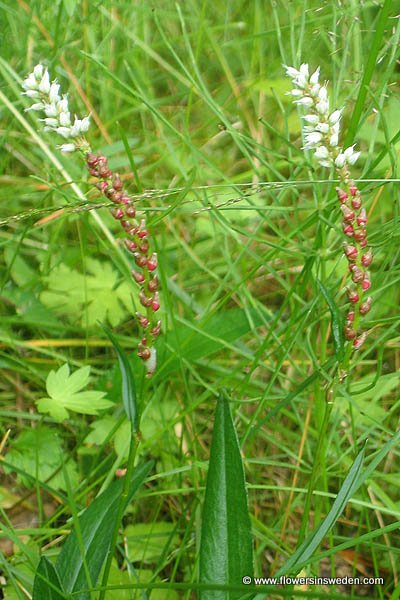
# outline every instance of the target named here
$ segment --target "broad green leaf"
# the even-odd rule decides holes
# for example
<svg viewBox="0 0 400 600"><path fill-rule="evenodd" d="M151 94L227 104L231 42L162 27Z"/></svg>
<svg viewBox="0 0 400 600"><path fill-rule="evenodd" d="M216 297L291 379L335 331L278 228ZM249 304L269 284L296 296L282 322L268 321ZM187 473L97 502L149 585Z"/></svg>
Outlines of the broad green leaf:
<svg viewBox="0 0 400 600"><path fill-rule="evenodd" d="M61 600L68 597L63 592L60 580L55 566L46 556L42 556L37 569L34 581L32 600Z"/></svg>
<svg viewBox="0 0 400 600"><path fill-rule="evenodd" d="M103 325L103 328L106 334L112 343L117 354L122 378L122 387L121 391L122 399L125 411L134 431L138 431L138 420L139 418L136 399L135 381L132 369L130 363L126 354L120 345L117 339L109 329Z"/></svg>
<svg viewBox="0 0 400 600"><path fill-rule="evenodd" d="M63 263L53 269L49 276L45 278L48 289L42 292L40 298L41 302L59 314L68 316L75 323L78 315L84 327L95 325L98 321L103 322L107 319L114 328L125 318L132 307L132 297L135 293L134 288L125 281L118 285L118 274L109 262L101 262L87 257L85 261L86 273L81 273L72 269Z"/></svg>
<svg viewBox="0 0 400 600"><path fill-rule="evenodd" d="M204 503L200 553L200 582L206 584L222 584L241 585L243 575L253 576L253 564L251 526L248 508L244 471L239 445L232 419L228 401L222 395L217 404ZM232 600L242 597L246 590L244 586L243 592L230 592L211 590L201 592L200 596L201 600Z"/></svg>
<svg viewBox="0 0 400 600"><path fill-rule="evenodd" d="M123 486L123 480L117 480L109 488L97 497L79 518L79 530L85 554L82 558L78 535L75 530L69 535L57 560L56 565L64 590L68 592L81 592L74 595L74 600L90 600L90 592L81 591L90 587L90 583L86 579L84 558L90 575L91 584L96 585L109 550L118 513L119 504ZM136 468L130 483L128 495L126 500L125 509L131 501L134 495L145 480L153 466L154 462L150 461Z"/></svg>
<svg viewBox="0 0 400 600"><path fill-rule="evenodd" d="M306 564L308 560L319 546L324 538L334 525L346 506L347 503L360 485L360 477L363 464L365 447L363 448L357 456L345 479L341 488L329 512L323 521L316 529L299 547L279 571L276 576L296 572Z"/></svg>
<svg viewBox="0 0 400 600"><path fill-rule="evenodd" d="M105 392L95 391L79 391L89 383L90 366L82 367L70 375L69 364L65 364L56 371L51 371L47 377L46 388L49 397L42 398L36 401L39 412L48 413L56 420L61 421L69 417L68 411L77 412L83 414L96 415L102 410L109 408L113 403L105 399L104 400Z"/></svg>
<svg viewBox="0 0 400 600"><path fill-rule="evenodd" d="M66 489L63 471L61 468L64 455L64 451L56 432L48 427L41 425L35 428L30 428L25 430L15 439L10 442L11 447L6 456L6 462L25 472L29 476L40 481L48 481L49 485L55 489ZM76 486L79 480L76 466L73 460L69 460L65 465L72 488ZM18 478L24 486L32 487L32 479L19 474ZM5 471L9 473L12 469L4 464Z"/></svg>
<svg viewBox="0 0 400 600"><path fill-rule="evenodd" d="M332 333L334 344L335 352L337 360L339 361L343 358L344 350L344 345L343 324L341 315L339 310L330 292L322 283L318 278L317 283L324 298L328 305L331 315L331 325Z"/></svg>
<svg viewBox="0 0 400 600"><path fill-rule="evenodd" d="M168 553L179 546L180 540L178 535L174 531L174 524L170 522L156 522L154 523L141 523L128 525L125 530L125 535L127 539L129 560L132 562L150 562L155 560L162 556L167 546Z"/></svg>

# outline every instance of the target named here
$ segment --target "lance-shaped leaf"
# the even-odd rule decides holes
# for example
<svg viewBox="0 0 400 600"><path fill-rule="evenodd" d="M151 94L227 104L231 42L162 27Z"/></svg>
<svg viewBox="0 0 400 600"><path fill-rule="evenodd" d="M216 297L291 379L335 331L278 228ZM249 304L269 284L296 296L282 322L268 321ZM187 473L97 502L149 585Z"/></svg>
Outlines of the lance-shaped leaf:
<svg viewBox="0 0 400 600"><path fill-rule="evenodd" d="M321 281L317 279L317 283L322 294L328 305L331 315L331 325L334 345L336 357L339 362L343 358L344 350L344 345L343 324L340 312L331 294L327 288L323 285Z"/></svg>
<svg viewBox="0 0 400 600"><path fill-rule="evenodd" d="M32 597L32 600L62 600L68 597L66 594L62 592L62 585L60 581L58 573L54 565L46 556L42 556L36 571L34 582Z"/></svg>
<svg viewBox="0 0 400 600"><path fill-rule="evenodd" d="M217 404L205 496L201 537L200 556L200 583L242 585L242 577L247 576L252 577L253 567L251 528L246 491L244 471L239 445L227 399L221 396ZM243 591L203 590L200 596L201 600L235 600L243 596L247 589L243 585Z"/></svg>
<svg viewBox="0 0 400 600"><path fill-rule="evenodd" d="M110 548L111 541L118 514L120 498L123 488L123 479L115 482L104 492L97 497L79 518L78 528L79 534L74 530L69 536L56 562L56 566L63 589L67 592L81 592L74 595L74 600L90 600L90 593L86 590L97 583L102 568ZM129 504L137 490L142 485L153 466L154 462L150 461L136 468L130 484L125 507Z"/></svg>

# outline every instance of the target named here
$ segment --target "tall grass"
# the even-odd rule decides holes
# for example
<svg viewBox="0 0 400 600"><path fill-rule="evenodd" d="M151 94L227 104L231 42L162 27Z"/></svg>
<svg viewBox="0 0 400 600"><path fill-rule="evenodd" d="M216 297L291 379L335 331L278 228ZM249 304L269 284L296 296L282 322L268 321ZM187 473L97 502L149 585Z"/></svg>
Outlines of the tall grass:
<svg viewBox="0 0 400 600"><path fill-rule="evenodd" d="M40 549L52 560L59 554L78 512L107 487L128 458L128 430L120 399L120 376L112 346L99 323L110 325L137 373L137 330L133 316L137 294L117 228L103 200L94 194L80 162L58 153L50 136L40 132L20 93L20 82L38 61L45 61L69 92L77 113L91 112L95 124L90 143L109 158L110 167L120 172L155 235L162 288L164 332L158 349L159 367L148 388L137 460L154 459L157 465L126 514L107 585L123 586L105 598L146 598L195 598L198 578L201 517L214 410L220 389L227 388L244 461L252 523L256 575L274 575L298 547L302 519L304 536L325 518L358 452L366 445L364 482L306 566L303 572L385 577L384 585L367 587L369 597L398 599L398 465L397 431L399 390L398 140L398 6L393 2L242 2L95 2L19 0L0 4L3 35L0 97L2 286L0 417L3 431L12 430L3 448L5 473L0 488L1 528L14 547L1 556L5 598L25 598L30 593ZM346 105L342 119L347 144L357 141L363 153L355 174L369 214L369 240L376 254L372 271L374 305L368 316L369 338L353 359L350 387L340 386L323 444L325 458L306 514L302 516L335 360L330 311L317 282L321 273L339 311L345 311L342 284L346 271L335 183L302 152L299 115L292 105L282 65L304 62L318 66L330 81L334 106ZM35 401L44 395L47 374L68 362L73 371L90 364L93 389L106 392L116 406L96 418L73 414L61 425L37 412ZM358 597L366 588L308 588L319 597ZM62 453L63 461L51 462L40 438ZM33 448L21 436L34 428L40 432ZM290 587L275 594L293 594Z"/></svg>

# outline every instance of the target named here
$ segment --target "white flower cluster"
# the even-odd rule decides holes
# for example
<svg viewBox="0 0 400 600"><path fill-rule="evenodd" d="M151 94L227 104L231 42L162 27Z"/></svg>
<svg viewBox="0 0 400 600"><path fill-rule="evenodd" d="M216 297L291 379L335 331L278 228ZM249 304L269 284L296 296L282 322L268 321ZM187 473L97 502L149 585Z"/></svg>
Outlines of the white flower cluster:
<svg viewBox="0 0 400 600"><path fill-rule="evenodd" d="M75 118L72 124L67 95L60 96L59 93L60 86L56 81L50 82L49 72L40 63L34 67L33 72L24 80L22 85L25 91L22 93L31 99L38 100L25 110L29 110L43 112L45 116L42 120L45 124L45 131L52 131L62 136L63 138L71 140L78 138L88 131L90 124L90 115L81 119ZM64 152L72 152L76 150L79 145L75 142L70 142L57 147Z"/></svg>
<svg viewBox="0 0 400 600"><path fill-rule="evenodd" d="M303 127L305 144L304 149L315 149L314 155L321 166L328 167L334 166L340 169L348 165L353 165L358 159L360 152L354 152L354 145L344 150L338 146L340 126L340 121L342 110L336 110L331 113L327 89L326 85L321 85L319 81L320 67L310 76L308 64L302 64L299 70L285 65L286 73L292 80L295 88L289 93L295 98L294 102L306 108L308 113L302 117L306 124Z"/></svg>

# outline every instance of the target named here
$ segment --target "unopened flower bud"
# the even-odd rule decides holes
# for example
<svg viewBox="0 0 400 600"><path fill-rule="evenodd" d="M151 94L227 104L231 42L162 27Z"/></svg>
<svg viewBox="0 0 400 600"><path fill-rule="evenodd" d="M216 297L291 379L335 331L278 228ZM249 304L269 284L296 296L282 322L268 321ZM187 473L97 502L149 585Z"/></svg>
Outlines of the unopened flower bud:
<svg viewBox="0 0 400 600"><path fill-rule="evenodd" d="M96 187L104 194L108 197L108 183L104 181L100 181L102 182L96 183Z"/></svg>
<svg viewBox="0 0 400 600"><path fill-rule="evenodd" d="M160 302L158 293L156 292L154 296L154 298L151 304L151 307L154 312L158 311L160 307Z"/></svg>
<svg viewBox="0 0 400 600"><path fill-rule="evenodd" d="M130 197L125 193L122 193L122 195L121 200L122 204L126 205L130 203L131 201Z"/></svg>
<svg viewBox="0 0 400 600"><path fill-rule="evenodd" d="M339 201L342 203L346 202L348 199L348 195L345 191L338 187L337 186L336 190Z"/></svg>
<svg viewBox="0 0 400 600"><path fill-rule="evenodd" d="M124 241L127 248L130 252L134 253L137 249L137 245L134 241L126 239Z"/></svg>
<svg viewBox="0 0 400 600"><path fill-rule="evenodd" d="M144 255L147 255L150 246L149 241L145 239L138 247L139 252Z"/></svg>
<svg viewBox="0 0 400 600"><path fill-rule="evenodd" d="M161 330L161 323L160 319L157 323L157 325L152 328L150 332L153 337L156 337L160 334Z"/></svg>
<svg viewBox="0 0 400 600"><path fill-rule="evenodd" d="M147 328L150 323L149 319L145 316L138 312L137 311L136 316L140 325L143 329Z"/></svg>
<svg viewBox="0 0 400 600"><path fill-rule="evenodd" d="M344 247L344 251L346 255L347 259L352 261L357 259L358 252L356 247L352 246L346 244Z"/></svg>
<svg viewBox="0 0 400 600"><path fill-rule="evenodd" d="M362 288L365 292L366 291L369 289L370 289L371 285L370 277L368 272L365 272L363 281L362 282Z"/></svg>
<svg viewBox="0 0 400 600"><path fill-rule="evenodd" d="M348 300L352 303L357 303L359 300L359 296L357 292L353 289L349 288L347 291Z"/></svg>
<svg viewBox="0 0 400 600"><path fill-rule="evenodd" d="M119 174L115 174L113 178L113 186L115 190L120 191L122 190L123 186L123 184L120 178Z"/></svg>
<svg viewBox="0 0 400 600"><path fill-rule="evenodd" d="M341 208L343 214L343 218L346 223L353 223L354 221L355 215L354 211L347 207L347 205L343 204L342 204L340 208Z"/></svg>
<svg viewBox="0 0 400 600"><path fill-rule="evenodd" d="M363 266L367 267L371 265L373 259L373 255L371 250L369 250L363 254L361 258L361 262L363 265Z"/></svg>
<svg viewBox="0 0 400 600"><path fill-rule="evenodd" d="M357 196L353 198L351 202L352 206L355 210L358 210L362 205L362 200L360 196Z"/></svg>
<svg viewBox="0 0 400 600"><path fill-rule="evenodd" d="M364 240L365 240L367 233L365 229L359 229L354 232L354 239L359 242L361 242Z"/></svg>
<svg viewBox="0 0 400 600"><path fill-rule="evenodd" d="M123 219L124 215L124 211L120 208L116 208L112 210L111 213L115 219L119 220Z"/></svg>
<svg viewBox="0 0 400 600"><path fill-rule="evenodd" d="M137 251L134 255L135 261L138 266L142 268L148 266L148 260L146 256L142 256Z"/></svg>
<svg viewBox="0 0 400 600"><path fill-rule="evenodd" d="M354 235L354 230L352 225L350 224L343 223L343 231L346 236L351 237Z"/></svg>
<svg viewBox="0 0 400 600"><path fill-rule="evenodd" d="M135 207L131 205L127 207L125 212L128 217L133 218L136 216L136 211Z"/></svg>
<svg viewBox="0 0 400 600"><path fill-rule="evenodd" d="M360 305L359 310L360 314L364 315L368 313L370 311L372 304L372 299L373 298L369 297Z"/></svg>
<svg viewBox="0 0 400 600"><path fill-rule="evenodd" d="M351 310L347 313L346 317L347 321L352 322L354 321L355 316L355 312L352 310Z"/></svg>
<svg viewBox="0 0 400 600"><path fill-rule="evenodd" d="M357 217L357 221L358 225L365 225L367 222L367 217L365 209L361 209L359 216Z"/></svg>
<svg viewBox="0 0 400 600"><path fill-rule="evenodd" d="M93 153L88 153L86 156L86 160L87 164L91 167L93 167L97 165L99 160L99 157Z"/></svg>
<svg viewBox="0 0 400 600"><path fill-rule="evenodd" d="M138 272L134 270L131 271L132 276L134 279L138 284L142 284L145 280L145 278L143 274Z"/></svg>
<svg viewBox="0 0 400 600"><path fill-rule="evenodd" d="M354 283L360 283L362 282L364 278L364 274L363 270L358 267L355 265L354 264L354 268L352 271L352 279Z"/></svg>
<svg viewBox="0 0 400 600"><path fill-rule="evenodd" d="M158 290L159 288L159 281L157 276L154 276L148 283L148 288L150 292L154 292Z"/></svg>
<svg viewBox="0 0 400 600"><path fill-rule="evenodd" d="M358 191L358 188L354 185L356 184L351 184L349 188L349 190L352 196L355 197Z"/></svg>
<svg viewBox="0 0 400 600"><path fill-rule="evenodd" d="M360 244L361 248L365 248L367 245L367 239L365 238L366 239L362 240Z"/></svg>
<svg viewBox="0 0 400 600"><path fill-rule="evenodd" d="M367 335L364 331L359 337L354 340L353 344L353 348L356 350L358 350L362 346L366 339Z"/></svg>
<svg viewBox="0 0 400 600"><path fill-rule="evenodd" d="M344 335L347 341L348 340L349 341L354 339L355 338L357 334L355 330L353 328L351 324L346 324L344 328Z"/></svg>
<svg viewBox="0 0 400 600"><path fill-rule="evenodd" d="M145 307L147 308L151 306L152 306L153 298L151 297L147 297L143 291L140 291L139 296L140 303Z"/></svg>
<svg viewBox="0 0 400 600"><path fill-rule="evenodd" d="M149 349L148 348L144 348L144 349L138 351L138 355L142 360L146 361L150 359L151 355L151 353Z"/></svg>
<svg viewBox="0 0 400 600"><path fill-rule="evenodd" d="M158 264L157 253L153 253L147 263L147 267L149 271L153 271L156 269Z"/></svg>

